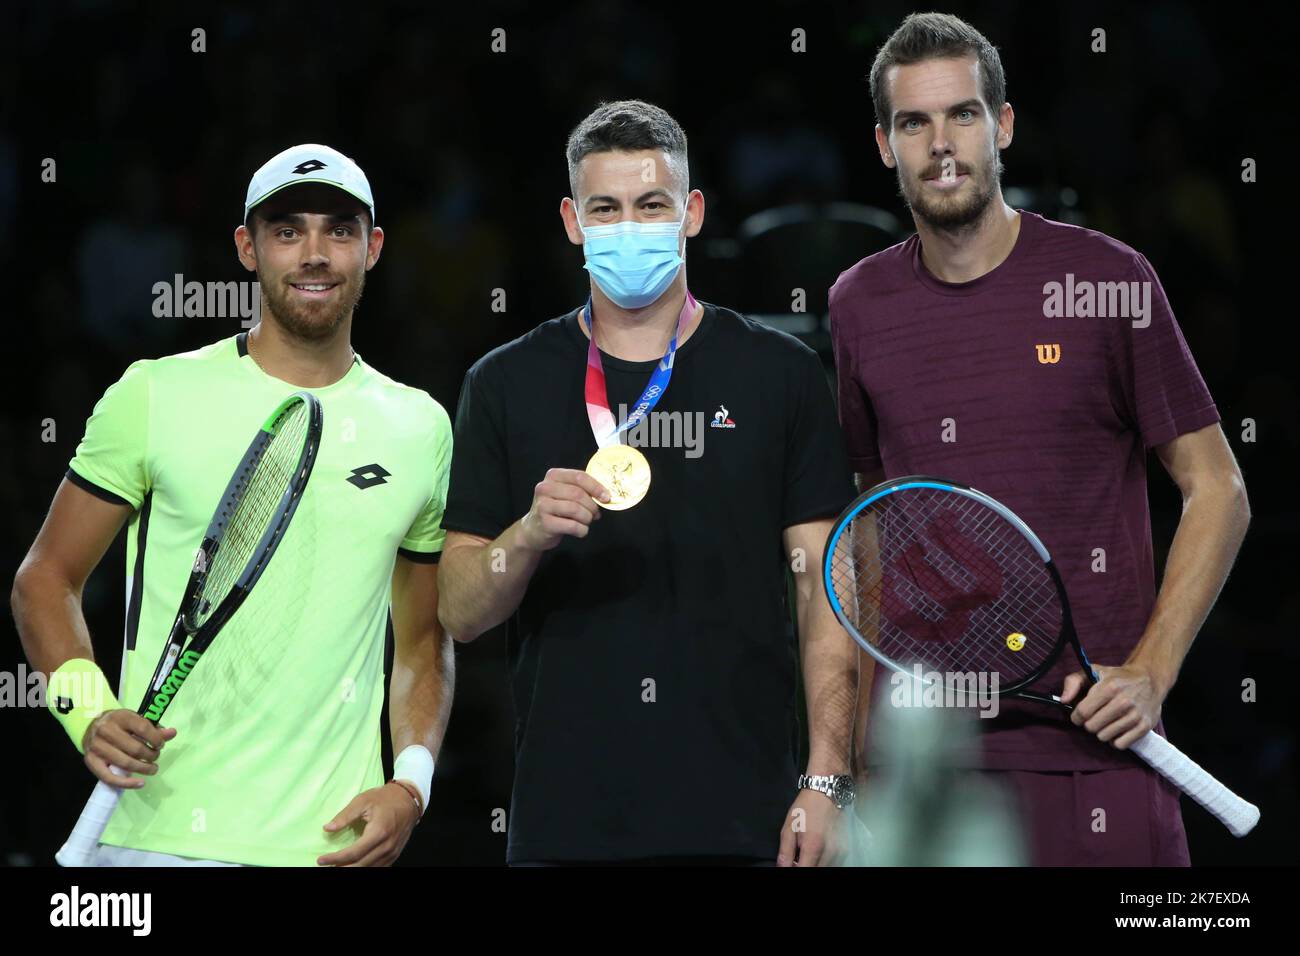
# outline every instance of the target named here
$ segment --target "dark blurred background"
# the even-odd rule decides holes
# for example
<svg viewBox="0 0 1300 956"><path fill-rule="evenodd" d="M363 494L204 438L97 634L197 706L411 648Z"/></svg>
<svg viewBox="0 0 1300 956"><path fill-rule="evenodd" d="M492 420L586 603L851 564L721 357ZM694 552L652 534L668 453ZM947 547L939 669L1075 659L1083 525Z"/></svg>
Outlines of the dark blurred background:
<svg viewBox="0 0 1300 956"><path fill-rule="evenodd" d="M693 292L790 330L826 353L826 289L843 268L912 232L893 177L878 161L866 76L877 48L912 7L894 2L681 7L606 0L570 4L476 3L451 10L422 3L184 5L80 1L7 3L0 39L0 252L8 293L11 349L0 433L0 543L6 582L30 545L95 401L132 360L190 349L240 330L240 319L154 318L152 285L178 273L197 281L247 280L231 243L250 173L275 152L299 142L325 142L354 157L369 175L387 244L357 313L353 344L372 366L428 391L453 413L464 370L484 352L579 304L585 294L581 254L562 234L557 205L568 190L563 148L569 130L602 99L645 98L671 111L689 135L692 179L707 197L706 226L687 252ZM1295 31L1246 5L982 3L942 4L971 22L1000 48L1018 121L1003 183L1011 204L1101 230L1141 250L1154 265L1219 407L1250 491L1255 520L1236 569L1164 709L1170 736L1264 809L1260 828L1242 843L1185 800L1185 819L1195 863L1293 863L1298 861L1296 703L1290 696L1300 596L1294 581L1297 507L1289 489L1299 431L1290 329L1296 307L1286 289L1284 186L1280 119L1294 111L1292 91L1269 76L1277 39ZM402 863L501 864L506 838L491 828L493 810L509 807L513 724L502 640L492 634L458 651L456 701L428 812ZM59 726L44 712L8 707L0 715L0 863L46 865L76 817L92 782ZM88 585L84 604L104 672L116 675L123 613L123 540L118 541ZM1151 491L1156 552L1162 559L1179 515L1179 495L1153 457ZM0 648L0 670L16 671L23 655L10 623ZM808 313L790 315L790 288L808 289ZM1241 182L1243 158L1258 160L1261 183ZM1242 679L1258 681L1258 702L1242 704ZM1095 28L1106 30L1108 53L1089 52ZM44 158L57 160L57 183L41 182ZM807 53L791 52L792 30L806 30ZM193 28L206 30L206 53L191 52ZM506 290L507 311L491 310L493 289ZM1257 422L1256 442L1241 441L1245 418ZM45 419L56 422L57 441L41 441ZM505 53L492 52L494 29L504 29Z"/></svg>

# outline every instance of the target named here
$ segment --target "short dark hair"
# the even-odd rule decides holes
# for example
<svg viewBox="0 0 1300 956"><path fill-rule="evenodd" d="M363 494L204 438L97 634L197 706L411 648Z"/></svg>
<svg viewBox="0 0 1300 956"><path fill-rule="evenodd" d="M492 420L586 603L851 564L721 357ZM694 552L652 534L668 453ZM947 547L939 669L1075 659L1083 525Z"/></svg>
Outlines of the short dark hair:
<svg viewBox="0 0 1300 956"><path fill-rule="evenodd" d="M881 47L872 65L869 81L877 121L888 136L893 108L888 97L885 75L889 68L896 65L908 65L931 59L964 57L974 53L979 65L982 97L996 118L1006 100L1006 80L998 50L980 32L957 16L942 13L929 12L910 14Z"/></svg>
<svg viewBox="0 0 1300 956"><path fill-rule="evenodd" d="M686 134L674 118L660 107L638 100L622 100L602 103L575 127L568 138L566 152L572 198L577 201L576 179L578 166L583 158L591 153L615 151L663 150L674 164L680 164L685 186L689 190L689 166Z"/></svg>

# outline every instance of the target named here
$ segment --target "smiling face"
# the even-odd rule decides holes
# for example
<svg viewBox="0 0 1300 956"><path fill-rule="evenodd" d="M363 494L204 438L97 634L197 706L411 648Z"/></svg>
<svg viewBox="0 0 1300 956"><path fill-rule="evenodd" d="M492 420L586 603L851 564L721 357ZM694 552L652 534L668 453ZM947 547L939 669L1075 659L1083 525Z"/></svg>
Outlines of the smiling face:
<svg viewBox="0 0 1300 956"><path fill-rule="evenodd" d="M995 115L982 98L978 59L971 57L929 59L913 64L891 67L886 78L891 112L890 129L875 128L883 162L897 171L899 191L918 220L938 230L957 230L976 222L1000 193L1001 165L998 152L1010 144L1014 115L1008 103Z"/></svg>
<svg viewBox="0 0 1300 956"><path fill-rule="evenodd" d="M322 183L303 183L278 192L253 210L248 227L240 226L234 235L242 263L256 271L267 310L284 330L303 341L321 341L335 335L353 311L364 289L365 274L378 259L383 240L382 229L368 228L369 212L364 204L340 190Z"/></svg>

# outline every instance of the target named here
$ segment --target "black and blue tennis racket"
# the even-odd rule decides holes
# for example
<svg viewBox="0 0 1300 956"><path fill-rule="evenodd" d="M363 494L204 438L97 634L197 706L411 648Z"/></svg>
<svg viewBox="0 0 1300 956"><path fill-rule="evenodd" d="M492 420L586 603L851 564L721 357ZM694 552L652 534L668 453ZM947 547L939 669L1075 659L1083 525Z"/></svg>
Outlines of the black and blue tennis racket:
<svg viewBox="0 0 1300 956"><path fill-rule="evenodd" d="M979 491L939 478L912 476L883 482L861 495L837 520L824 551L824 583L830 604L844 627L869 654L887 667L929 683L941 681L957 692L969 692L969 674L997 676L997 693L1073 710L1056 695L1031 690L1070 645L1091 682L1098 679L1075 631L1064 584L1048 550L1028 526L1007 507ZM1236 837L1249 833L1260 817L1258 808L1238 796L1153 730L1132 744L1129 749L1222 822Z"/></svg>

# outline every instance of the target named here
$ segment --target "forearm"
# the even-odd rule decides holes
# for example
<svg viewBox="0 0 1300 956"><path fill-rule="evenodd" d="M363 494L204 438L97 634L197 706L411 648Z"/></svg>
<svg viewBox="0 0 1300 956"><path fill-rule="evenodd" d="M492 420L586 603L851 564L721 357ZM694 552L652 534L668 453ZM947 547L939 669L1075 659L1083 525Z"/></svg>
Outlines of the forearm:
<svg viewBox="0 0 1300 956"><path fill-rule="evenodd" d="M806 586L797 582L797 608L800 634L801 656L809 733L809 758L807 772L814 774L849 773L853 762L851 757L858 686L857 647L840 626L823 594L808 581Z"/></svg>
<svg viewBox="0 0 1300 956"><path fill-rule="evenodd" d="M540 560L541 552L524 547L520 519L487 545L462 545L444 552L440 574L441 595L439 617L443 625L457 641L469 641L505 621L518 607Z"/></svg>
<svg viewBox="0 0 1300 956"><path fill-rule="evenodd" d="M858 676L852 748L853 772L859 778L865 773L868 729L872 705L872 694L876 672L876 660L864 650L857 648L855 653ZM858 492L862 493L885 480L884 468L878 468L868 473L857 472L854 477ZM865 545L869 549L876 549L874 520L866 525L859 521L860 532L869 536Z"/></svg>
<svg viewBox="0 0 1300 956"><path fill-rule="evenodd" d="M1151 617L1141 639L1126 663L1142 665L1151 672L1163 696L1173 686L1184 658L1224 584L1244 537L1251 516L1244 487L1235 473L1198 487L1186 496L1183 512L1169 553L1164 576Z"/></svg>
<svg viewBox="0 0 1300 956"><path fill-rule="evenodd" d="M872 700L872 692L876 670L876 660L860 648L856 652L858 671L855 718L851 757L854 775L860 777L865 771L868 730Z"/></svg>
<svg viewBox="0 0 1300 956"><path fill-rule="evenodd" d="M23 564L16 575L11 596L11 606L22 647L33 669L49 675L67 661L75 658L94 659L90 636L82 608L81 590L61 576L48 570L41 564L29 560Z"/></svg>
<svg viewBox="0 0 1300 956"><path fill-rule="evenodd" d="M435 758L438 753L447 727L454 695L454 653L450 636L438 628L421 640L406 642L395 648L393 667L389 688L390 700L390 731L394 755L412 745L424 746Z"/></svg>

